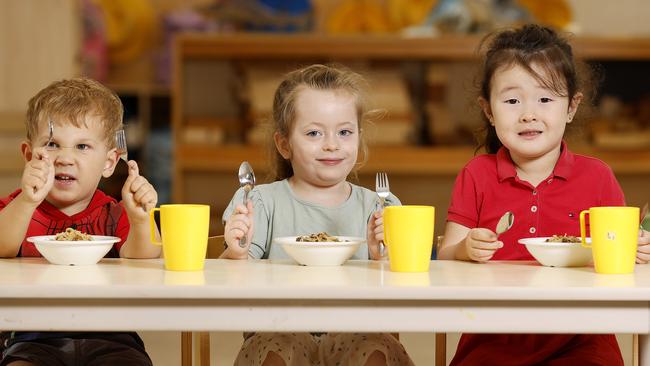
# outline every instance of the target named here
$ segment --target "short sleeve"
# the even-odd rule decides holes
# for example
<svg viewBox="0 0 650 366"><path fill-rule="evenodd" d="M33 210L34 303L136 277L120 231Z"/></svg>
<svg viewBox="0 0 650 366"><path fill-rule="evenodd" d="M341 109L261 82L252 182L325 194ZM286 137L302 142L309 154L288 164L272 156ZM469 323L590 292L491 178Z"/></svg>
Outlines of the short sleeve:
<svg viewBox="0 0 650 366"><path fill-rule="evenodd" d="M477 183L470 170L465 167L456 178L452 193L452 197L447 217L447 221L451 221L470 228L474 228L478 226L479 214L479 196L477 187Z"/></svg>
<svg viewBox="0 0 650 366"><path fill-rule="evenodd" d="M118 221L117 227L114 235L120 238L120 242L116 243L114 246L118 253L125 242L128 236L130 229L130 225L126 211L123 207L122 203L118 203L119 207L121 208L121 212Z"/></svg>

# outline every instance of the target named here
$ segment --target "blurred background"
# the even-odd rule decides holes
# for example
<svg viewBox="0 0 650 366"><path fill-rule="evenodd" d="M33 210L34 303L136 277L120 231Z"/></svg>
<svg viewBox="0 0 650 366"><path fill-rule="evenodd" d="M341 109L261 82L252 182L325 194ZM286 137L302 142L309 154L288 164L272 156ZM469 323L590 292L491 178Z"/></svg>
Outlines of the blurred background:
<svg viewBox="0 0 650 366"><path fill-rule="evenodd" d="M24 135L23 116L29 98L53 80L80 75L100 80L118 93L124 104L130 157L138 161L144 173L158 188L161 202L209 202L213 209L212 235L221 232L220 216L237 186L236 169L242 160L250 160L262 182L267 168L265 144L268 134L265 128L275 87L285 72L315 62L334 62L346 65L365 75L371 84L371 105L386 112L366 130L371 147L370 160L358 176L359 183L372 188L376 170L388 171L393 191L406 203L434 204L438 209L436 232L441 233L453 177L474 152L476 130L481 127L475 89L477 48L482 36L493 30L529 22L544 24L568 33L578 57L596 70L594 103L567 138L575 151L596 155L611 165L625 189L629 204L642 205L647 199L646 185L650 174L650 68L650 28L644 20L650 13L650 3L642 0L621 0L615 15L608 11L611 2L604 0L318 0L3 0L0 6L0 135L3 157L0 172L0 190L10 192L17 187L22 167L18 146ZM118 195L125 171L120 167L114 177L101 184L109 193Z"/></svg>
<svg viewBox="0 0 650 366"><path fill-rule="evenodd" d="M238 186L236 170L242 160L250 161L262 183L267 172L265 123L270 113L273 92L284 72L313 63L337 62L364 74L370 82L372 106L385 111L384 116L367 128L371 158L358 174L358 183L374 190L374 173L387 171L392 191L406 204L427 204L437 206L435 234L442 234L452 185L457 172L475 153L475 132L481 127L474 83L480 39L490 31L533 21L568 33L577 56L596 72L594 101L568 138L572 150L601 158L611 165L625 192L628 204L638 206L649 200L650 157L650 1L639 0L567 0L201 0L1 0L0 9L0 190L5 196L18 187L23 166L19 145L25 135L23 121L28 99L52 81L82 75L95 78L116 91L124 103L129 157L139 162L142 172L159 191L160 203L200 202L212 205L211 235L222 234L221 214ZM118 197L127 170L121 165L113 177L101 183L104 190Z"/></svg>

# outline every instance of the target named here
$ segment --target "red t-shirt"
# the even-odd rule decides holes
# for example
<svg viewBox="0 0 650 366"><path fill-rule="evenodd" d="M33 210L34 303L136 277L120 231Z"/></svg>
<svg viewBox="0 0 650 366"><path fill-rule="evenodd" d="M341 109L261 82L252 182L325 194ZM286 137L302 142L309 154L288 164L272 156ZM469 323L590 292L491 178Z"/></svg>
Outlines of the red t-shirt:
<svg viewBox="0 0 650 366"><path fill-rule="evenodd" d="M571 153L563 142L561 154L551 175L536 187L517 178L515 167L507 150L502 147L496 154L480 155L471 160L458 175L453 190L451 203L448 212L447 220L471 228L487 228L494 231L500 217L507 211L513 212L515 217L513 226L498 238L504 243L504 247L496 251L492 259L497 260L530 260L534 259L523 245L518 244L519 238L552 236L554 234L580 235L579 220L580 211L596 206L621 206L625 204L622 190L610 168L601 160Z"/></svg>
<svg viewBox="0 0 650 366"><path fill-rule="evenodd" d="M477 156L468 163L458 175L454 187L447 220L471 228L481 227L494 230L501 215L507 211L513 212L515 217L513 227L498 238L504 243L504 247L496 251L493 260L532 260L533 258L524 246L517 243L519 238L549 236L556 234L579 235L579 211L596 206L624 206L624 195L610 168L600 160L571 153L563 141L560 156L551 175L536 187L517 178L515 167L507 150L503 147L495 154ZM463 334L451 365L494 365L515 366L545 364L551 361L553 365L580 365L588 361L598 365L623 365L623 360L614 335L536 334Z"/></svg>
<svg viewBox="0 0 650 366"><path fill-rule="evenodd" d="M121 237L121 241L115 244L106 257L119 257L119 250L128 236L130 225L124 208L113 198L106 195L101 190L96 190L91 201L86 209L72 216L68 216L46 201L42 202L35 211L29 224L26 237L44 235L52 235L61 232L70 227L91 235L104 235ZM33 244L24 240L21 246L19 256L28 257L41 256ZM0 210L4 209L21 191L20 189L5 198L0 199Z"/></svg>

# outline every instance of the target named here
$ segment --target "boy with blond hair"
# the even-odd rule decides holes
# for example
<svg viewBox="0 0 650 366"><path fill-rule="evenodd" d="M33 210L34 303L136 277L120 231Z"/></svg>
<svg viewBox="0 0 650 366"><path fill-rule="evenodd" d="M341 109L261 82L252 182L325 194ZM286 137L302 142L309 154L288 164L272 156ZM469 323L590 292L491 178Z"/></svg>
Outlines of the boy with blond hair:
<svg viewBox="0 0 650 366"><path fill-rule="evenodd" d="M128 161L129 174L123 187L121 204L97 188L100 180L111 176L119 160L119 152L116 147L116 133L122 128L123 105L116 95L98 82L85 78L73 78L52 83L30 99L26 118L27 138L20 146L26 162L20 188L7 197L0 199L0 258L41 256L33 244L26 241L27 237L39 235L53 235L70 227L88 234L116 236L120 239L106 257L153 258L160 256L160 247L151 243L149 232L149 211L157 205L157 193L151 184L140 175L136 161ZM13 332L7 341L0 366L84 364L89 365L151 365L151 361L145 351L143 343L136 333L128 332Z"/></svg>

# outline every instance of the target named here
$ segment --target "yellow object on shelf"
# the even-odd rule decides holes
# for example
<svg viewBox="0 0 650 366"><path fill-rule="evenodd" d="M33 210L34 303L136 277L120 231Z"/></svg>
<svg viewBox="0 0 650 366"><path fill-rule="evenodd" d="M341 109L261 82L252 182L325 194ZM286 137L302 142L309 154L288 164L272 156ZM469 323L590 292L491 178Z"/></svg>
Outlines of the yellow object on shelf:
<svg viewBox="0 0 650 366"><path fill-rule="evenodd" d="M326 30L330 33L336 34L339 33L362 33L366 32L373 33L383 33L391 31L386 9L380 4L373 0L348 0L340 3L330 15L326 21Z"/></svg>
<svg viewBox="0 0 650 366"><path fill-rule="evenodd" d="M156 38L157 29L157 17L151 0L96 0L103 12L106 26L106 34L109 52L109 58L112 63L125 63L134 60L147 50L153 46Z"/></svg>

